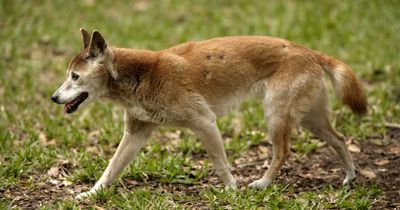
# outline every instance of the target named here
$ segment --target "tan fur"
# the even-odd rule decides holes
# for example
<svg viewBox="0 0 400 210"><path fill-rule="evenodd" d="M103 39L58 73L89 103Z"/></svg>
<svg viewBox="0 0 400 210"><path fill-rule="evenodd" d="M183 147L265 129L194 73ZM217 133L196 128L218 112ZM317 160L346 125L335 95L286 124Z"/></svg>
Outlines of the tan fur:
<svg viewBox="0 0 400 210"><path fill-rule="evenodd" d="M190 128L197 134L205 147L217 172L227 186L235 186L236 182L229 170L220 134L216 124L216 118L225 114L236 107L245 98L258 90L264 90L265 116L268 122L268 131L274 147L273 157L270 167L262 178L249 185L253 187L264 187L271 183L284 163L289 151L289 139L292 128L301 125L310 130L321 139L327 141L338 153L342 159L346 170L346 184L355 177L354 166L342 137L330 126L327 115L328 104L323 79L324 71L330 76L340 99L356 113L361 114L367 111L367 103L360 86L350 68L342 62L318 52L310 50L283 39L258 36L246 36L226 37L196 42L188 42L166 50L154 51L117 48L108 48L101 36L92 34L91 44L87 43L88 37L82 32L84 48L70 64L69 69L83 75L80 80L98 84L96 97L108 98L124 106L125 110L125 130L124 139L141 136L143 142L155 125L172 125ZM100 187L108 185L129 161L115 161L126 155L123 148L119 148L100 180L89 193L93 193ZM144 144L136 147L133 143L130 147L136 153ZM95 54L94 58L87 58L91 53ZM81 197L88 195L83 193ZM116 172L111 172L115 168Z"/></svg>
<svg viewBox="0 0 400 210"><path fill-rule="evenodd" d="M361 115L367 113L367 103L366 98L362 91L361 87L354 74L349 67L345 64L333 58L319 53L319 57L321 64L326 71L330 78L334 86L336 92L341 101L345 104L349 106L354 113Z"/></svg>

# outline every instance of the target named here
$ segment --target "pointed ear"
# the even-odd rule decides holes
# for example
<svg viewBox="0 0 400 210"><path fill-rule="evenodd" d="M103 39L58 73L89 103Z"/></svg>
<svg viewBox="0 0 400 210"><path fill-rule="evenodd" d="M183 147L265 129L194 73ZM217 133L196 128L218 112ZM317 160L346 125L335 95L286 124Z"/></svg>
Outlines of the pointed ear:
<svg viewBox="0 0 400 210"><path fill-rule="evenodd" d="M81 35L83 43L83 49L87 48L89 46L90 42L90 36L88 32L83 28L80 28Z"/></svg>
<svg viewBox="0 0 400 210"><path fill-rule="evenodd" d="M92 55L96 56L103 53L106 48L107 48L107 44L102 35L96 30L95 30L92 35L89 46L89 50Z"/></svg>

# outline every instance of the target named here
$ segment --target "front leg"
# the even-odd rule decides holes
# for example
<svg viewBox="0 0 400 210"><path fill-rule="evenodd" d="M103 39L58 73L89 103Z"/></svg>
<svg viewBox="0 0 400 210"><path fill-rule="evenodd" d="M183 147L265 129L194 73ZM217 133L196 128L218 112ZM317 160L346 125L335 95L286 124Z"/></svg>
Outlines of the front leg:
<svg viewBox="0 0 400 210"><path fill-rule="evenodd" d="M147 139L153 129L154 129L155 125L137 120L129 116L125 112L125 126L123 138L110 162L101 177L90 191L85 192L81 193L76 196L77 199L81 199L96 193L96 191L104 187L111 185L114 180L134 157L135 157L142 148L146 145Z"/></svg>

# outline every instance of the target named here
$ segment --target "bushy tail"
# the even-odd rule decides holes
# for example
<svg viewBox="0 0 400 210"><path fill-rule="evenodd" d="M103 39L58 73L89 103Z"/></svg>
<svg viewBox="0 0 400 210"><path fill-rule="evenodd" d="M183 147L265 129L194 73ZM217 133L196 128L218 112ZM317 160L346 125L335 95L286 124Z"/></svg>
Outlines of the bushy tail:
<svg viewBox="0 0 400 210"><path fill-rule="evenodd" d="M359 115L365 114L367 111L367 101L362 89L353 72L347 65L342 62L338 60L323 54L318 53L319 60L321 65L325 71L328 75L332 83L336 93L341 102L350 107L353 112Z"/></svg>

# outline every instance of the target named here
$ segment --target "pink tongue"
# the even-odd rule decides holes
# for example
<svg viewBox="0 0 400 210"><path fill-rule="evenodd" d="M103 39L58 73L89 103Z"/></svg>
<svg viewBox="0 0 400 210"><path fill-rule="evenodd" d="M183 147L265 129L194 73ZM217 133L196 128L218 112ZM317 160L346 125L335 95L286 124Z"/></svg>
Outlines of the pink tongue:
<svg viewBox="0 0 400 210"><path fill-rule="evenodd" d="M68 112L66 111L77 102L75 101L79 101L78 100L79 97L70 102L66 104L65 103L64 110L64 114Z"/></svg>
<svg viewBox="0 0 400 210"><path fill-rule="evenodd" d="M69 106L69 104L65 104L64 109L64 114L68 113L67 112L67 110Z"/></svg>

